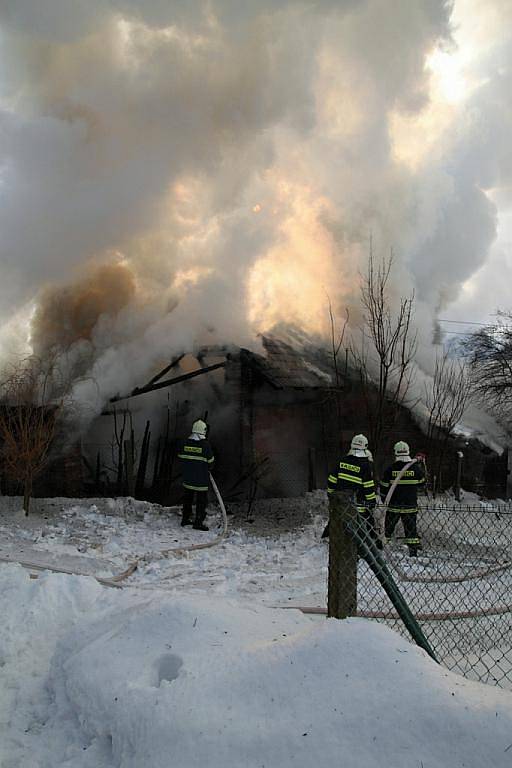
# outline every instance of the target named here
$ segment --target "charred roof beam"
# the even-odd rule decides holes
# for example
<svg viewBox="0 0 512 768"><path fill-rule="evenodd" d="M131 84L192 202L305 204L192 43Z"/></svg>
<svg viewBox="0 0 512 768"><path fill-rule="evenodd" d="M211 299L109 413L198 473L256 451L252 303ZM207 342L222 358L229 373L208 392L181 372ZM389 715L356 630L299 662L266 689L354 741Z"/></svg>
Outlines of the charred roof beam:
<svg viewBox="0 0 512 768"><path fill-rule="evenodd" d="M111 403L145 394L160 389L168 387L173 385L213 371L225 367L228 362L224 361L219 363L196 370L186 374L162 381L158 381L152 384L151 383L141 388L136 388L130 393L126 395L120 395L110 398Z"/></svg>
<svg viewBox="0 0 512 768"><path fill-rule="evenodd" d="M142 389L149 387L154 384L159 380L182 360L184 356L184 353L181 353L173 359L169 365L168 365L151 379Z"/></svg>

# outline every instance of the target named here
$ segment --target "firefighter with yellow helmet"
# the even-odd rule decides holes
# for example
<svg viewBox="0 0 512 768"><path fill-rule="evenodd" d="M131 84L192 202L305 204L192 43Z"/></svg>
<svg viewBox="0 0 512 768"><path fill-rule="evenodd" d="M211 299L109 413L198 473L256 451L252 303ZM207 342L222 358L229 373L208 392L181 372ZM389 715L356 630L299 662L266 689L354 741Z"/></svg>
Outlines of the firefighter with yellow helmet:
<svg viewBox="0 0 512 768"><path fill-rule="evenodd" d="M207 424L202 420L197 420L193 423L191 434L181 445L178 454L181 466L184 492L183 509L181 526L192 525L195 530L208 531L208 527L204 523L206 512L209 483L209 473L214 463L214 457L212 449L207 439ZM195 496L195 517L192 521L192 511Z"/></svg>

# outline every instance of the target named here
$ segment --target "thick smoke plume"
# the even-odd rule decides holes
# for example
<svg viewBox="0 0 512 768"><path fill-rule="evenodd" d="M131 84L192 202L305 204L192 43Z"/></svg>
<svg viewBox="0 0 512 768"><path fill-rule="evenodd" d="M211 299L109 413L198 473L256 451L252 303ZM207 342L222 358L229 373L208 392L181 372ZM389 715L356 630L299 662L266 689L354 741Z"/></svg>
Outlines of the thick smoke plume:
<svg viewBox="0 0 512 768"><path fill-rule="evenodd" d="M257 333L286 321L313 333L328 334L327 294L340 314L357 301L359 270L364 269L370 236L384 255L392 247L396 255L395 297L416 291L422 345L418 361L428 371L434 318L460 295L486 261L497 230L496 190L510 206L512 163L510 155L512 10L509 0L409 0L281 1L195 0L186 3L157 0L96 0L71 4L58 0L0 2L0 255L3 279L0 283L1 355L29 343L37 353L57 347L83 363L74 395L99 407L108 396L140 383L174 352L213 342L253 344ZM465 93L450 99L441 93L443 57L462 63Z"/></svg>
<svg viewBox="0 0 512 768"><path fill-rule="evenodd" d="M51 286L41 292L32 322L32 347L36 356L43 357L53 349L65 351L71 348L75 343L91 341L100 318L114 317L134 298L135 288L132 273L123 265L102 265L78 283L62 287Z"/></svg>

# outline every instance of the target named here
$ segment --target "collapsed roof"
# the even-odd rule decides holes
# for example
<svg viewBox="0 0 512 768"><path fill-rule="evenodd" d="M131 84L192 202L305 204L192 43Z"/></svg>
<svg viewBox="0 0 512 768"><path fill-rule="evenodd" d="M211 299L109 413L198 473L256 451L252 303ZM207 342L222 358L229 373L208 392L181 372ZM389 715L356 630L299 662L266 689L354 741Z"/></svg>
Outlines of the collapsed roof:
<svg viewBox="0 0 512 768"><path fill-rule="evenodd" d="M332 389L336 387L331 355L325 349L311 345L299 350L283 341L271 336L262 336L261 341L266 354L262 355L244 348L222 347L203 348L196 355L199 365L212 357L221 358L220 362L200 367L191 371L164 380L165 375L178 366L184 357L184 353L178 355L146 384L133 390L128 394L114 396L109 402L113 402L137 396L173 385L227 366L232 361L240 360L243 364L248 365L272 386L277 389Z"/></svg>

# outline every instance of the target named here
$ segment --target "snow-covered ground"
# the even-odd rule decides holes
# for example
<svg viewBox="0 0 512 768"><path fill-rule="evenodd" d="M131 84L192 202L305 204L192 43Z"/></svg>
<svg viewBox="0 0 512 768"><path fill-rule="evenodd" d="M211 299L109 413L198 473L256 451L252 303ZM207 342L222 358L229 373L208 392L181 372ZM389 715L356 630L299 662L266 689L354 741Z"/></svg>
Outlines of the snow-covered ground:
<svg viewBox="0 0 512 768"><path fill-rule="evenodd" d="M148 554L147 562L141 562L128 587L152 588L157 585L179 591L186 587L190 591L250 598L256 594L261 601L271 604L300 598L312 605L325 605L327 546L320 539L325 517L325 494L319 493L306 502L317 511L308 517L309 523L294 531L275 532L270 536L268 522L247 523L243 515L235 525L231 518L229 536L216 547L159 559L159 552L173 548L179 549L214 539L219 531L221 522L218 511L212 508L209 520L211 532L204 533L180 526L180 510L128 499L35 499L30 517L25 518L20 510L20 499L0 497L0 557L3 551L20 554L20 559L31 560L34 553L52 551L64 567L75 566L78 558L88 572L106 575L122 571L135 559ZM271 510L273 517L280 514Z"/></svg>
<svg viewBox="0 0 512 768"><path fill-rule="evenodd" d="M316 619L275 606L326 605L327 547L319 538L325 519L325 496L320 492L305 498L297 531L278 524L282 512L276 504L252 524L242 514L230 519L229 537L214 547L159 559L158 552L215 538L217 517L210 517L211 531L205 534L180 526L178 510L131 500L36 500L30 518L22 516L19 499L0 498L0 556L18 555L21 560L46 562L50 556L63 569L106 576L121 572L137 557L151 553L120 589L105 588L91 577L44 573L34 580L26 569L8 564L0 565L0 768L161 768L215 767L358 766L474 767L512 765L512 694L459 677L434 664L424 653L386 627L360 618L342 622ZM410 565L397 548L393 553L406 575L428 574L429 561ZM378 599L378 588L362 562L360 578L368 587L359 604ZM402 585L413 603L419 583L412 581ZM458 585L451 584L440 599L449 603Z"/></svg>

